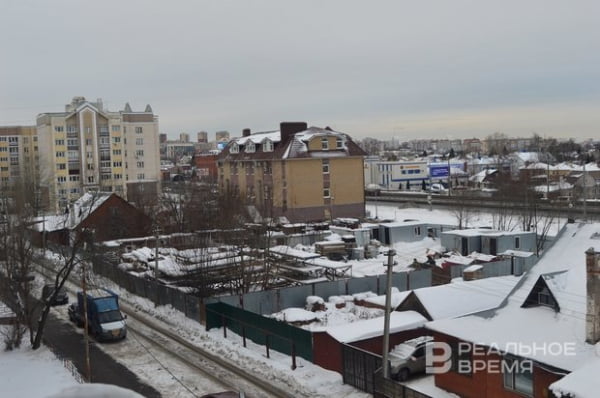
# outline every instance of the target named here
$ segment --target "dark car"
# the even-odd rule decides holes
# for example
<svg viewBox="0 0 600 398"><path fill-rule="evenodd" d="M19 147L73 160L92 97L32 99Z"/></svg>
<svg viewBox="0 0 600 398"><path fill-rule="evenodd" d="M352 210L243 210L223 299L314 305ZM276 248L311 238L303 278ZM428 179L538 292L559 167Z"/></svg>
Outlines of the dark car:
<svg viewBox="0 0 600 398"><path fill-rule="evenodd" d="M61 288L55 298L51 305L62 305L67 304L69 300L66 292L64 288ZM42 293L42 300L49 300L54 292L55 286L51 284L48 284L43 286Z"/></svg>
<svg viewBox="0 0 600 398"><path fill-rule="evenodd" d="M226 392L221 392L204 395L199 398L244 398L245 396L243 392L225 391Z"/></svg>

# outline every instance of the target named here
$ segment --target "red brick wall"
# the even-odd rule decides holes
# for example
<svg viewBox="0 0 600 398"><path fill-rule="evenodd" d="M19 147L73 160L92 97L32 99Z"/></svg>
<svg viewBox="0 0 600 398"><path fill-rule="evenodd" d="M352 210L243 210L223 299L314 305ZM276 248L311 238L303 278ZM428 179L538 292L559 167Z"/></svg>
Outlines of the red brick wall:
<svg viewBox="0 0 600 398"><path fill-rule="evenodd" d="M313 332L313 359L314 363L322 367L342 374L343 367L342 360L342 344L325 332ZM382 355L383 339L382 335L373 338L351 343L349 344L361 349L378 355ZM395 333L390 335L390 349L396 345L413 338L425 335L428 331L423 328L419 328Z"/></svg>
<svg viewBox="0 0 600 398"><path fill-rule="evenodd" d="M435 375L435 385L445 390L459 395L464 398L523 398L524 395L505 389L502 372L491 372L485 371L474 372L469 376L451 372ZM534 398L551 398L552 396L548 390L549 385L561 378L560 376L549 372L539 367L534 365L533 373L534 391ZM473 355L473 359L478 360L484 360L488 363L500 363L502 356L492 353L487 353L487 349L482 349L482 355ZM439 333L434 333L435 340L449 343L460 341L452 337Z"/></svg>

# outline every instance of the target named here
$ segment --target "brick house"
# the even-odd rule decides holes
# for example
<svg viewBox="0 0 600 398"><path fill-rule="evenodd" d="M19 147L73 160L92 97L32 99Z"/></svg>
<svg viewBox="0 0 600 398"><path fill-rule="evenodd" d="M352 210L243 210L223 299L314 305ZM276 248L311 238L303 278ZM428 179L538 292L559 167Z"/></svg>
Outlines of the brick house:
<svg viewBox="0 0 600 398"><path fill-rule="evenodd" d="M222 191L230 189L237 191L248 204L253 205L265 217L284 217L293 222L328 220L338 217L363 218L365 213L363 184L364 178L363 158L367 154L346 134L337 132L329 128L309 127L303 122L282 122L278 131L256 133L252 134L249 129L245 129L242 137L232 139L219 155L217 161L219 169L219 186Z"/></svg>
<svg viewBox="0 0 600 398"><path fill-rule="evenodd" d="M600 236L600 226L596 224L568 225L564 235L520 281L501 307L496 310L461 318L433 321L425 326L432 331L436 342L445 342L451 350L449 370L435 375L435 386L467 398L527 397L544 398L553 397L554 392L568 393L573 398L586 397L573 393L579 388L600 390L600 384L597 378L588 378L583 381L577 374L586 374L587 370L581 370L582 366L599 362L593 345L600 341L600 253L593 248ZM444 349L437 348L436 355L440 355ZM443 366L442 362L437 361L434 365ZM581 258L585 251L585 263Z"/></svg>

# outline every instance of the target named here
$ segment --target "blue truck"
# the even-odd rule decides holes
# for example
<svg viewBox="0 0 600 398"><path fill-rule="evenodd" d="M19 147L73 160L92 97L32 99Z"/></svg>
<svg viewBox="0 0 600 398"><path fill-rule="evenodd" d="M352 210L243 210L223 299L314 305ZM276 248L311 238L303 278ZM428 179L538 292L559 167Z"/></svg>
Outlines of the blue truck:
<svg viewBox="0 0 600 398"><path fill-rule="evenodd" d="M125 318L119 309L118 295L107 289L95 289L87 291L88 330L99 341L117 340L126 338L127 332ZM77 303L71 304L68 309L69 316L70 320L74 322L80 327L84 326L84 300L83 291L77 292Z"/></svg>

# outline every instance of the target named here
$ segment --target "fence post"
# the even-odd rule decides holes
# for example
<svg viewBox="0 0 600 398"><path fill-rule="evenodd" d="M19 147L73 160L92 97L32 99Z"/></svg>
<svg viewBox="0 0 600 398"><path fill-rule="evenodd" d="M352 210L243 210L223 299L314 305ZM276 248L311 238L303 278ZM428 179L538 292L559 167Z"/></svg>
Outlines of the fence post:
<svg viewBox="0 0 600 398"><path fill-rule="evenodd" d="M266 350L267 358L270 358L269 345L269 336L270 335L266 334Z"/></svg>
<svg viewBox="0 0 600 398"><path fill-rule="evenodd" d="M291 351L292 357L292 365L291 369L294 370L296 369L296 355L295 344L292 339L292 347Z"/></svg>
<svg viewBox="0 0 600 398"><path fill-rule="evenodd" d="M223 328L224 338L227 338L227 321L225 317L226 316L222 316L222 320Z"/></svg>
<svg viewBox="0 0 600 398"><path fill-rule="evenodd" d="M246 339L245 326L243 326L242 329L243 345L243 347L246 347Z"/></svg>

